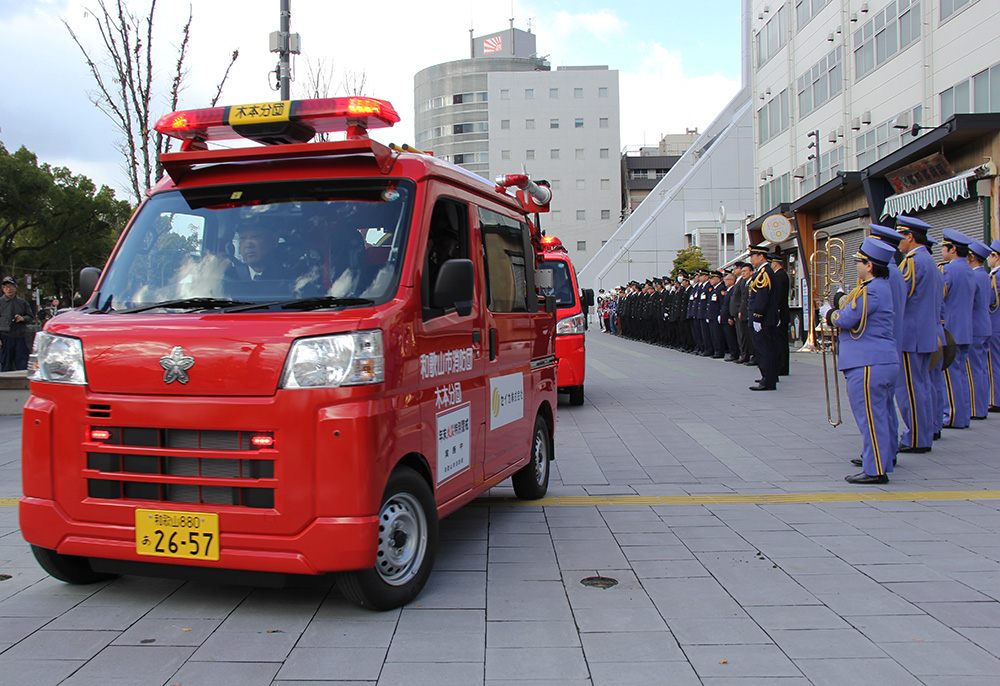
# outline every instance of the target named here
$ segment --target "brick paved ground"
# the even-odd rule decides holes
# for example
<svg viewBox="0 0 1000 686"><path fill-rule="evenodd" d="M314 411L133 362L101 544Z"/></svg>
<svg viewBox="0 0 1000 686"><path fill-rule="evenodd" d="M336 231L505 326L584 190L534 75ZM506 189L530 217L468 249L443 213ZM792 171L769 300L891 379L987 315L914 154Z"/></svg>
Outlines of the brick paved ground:
<svg viewBox="0 0 1000 686"><path fill-rule="evenodd" d="M843 482L860 441L844 399L845 425L833 429L826 422L818 357L793 354L792 373L775 393L749 393L756 370L630 342L596 332L591 333L586 405L560 405L551 496L539 505L517 505L508 486L444 521L437 568L417 602L401 610L376 615L355 609L325 580L282 591L131 578L84 588L53 582L37 567L20 536L11 500L0 500L0 572L12 577L0 582L0 684L185 684L459 684L694 684L750 686L754 684L998 684L1000 672L1000 415L944 437L929 455L904 456L889 485L854 487ZM19 417L0 417L0 499L19 496ZM607 590L580 585L583 577L612 576L619 584Z"/></svg>

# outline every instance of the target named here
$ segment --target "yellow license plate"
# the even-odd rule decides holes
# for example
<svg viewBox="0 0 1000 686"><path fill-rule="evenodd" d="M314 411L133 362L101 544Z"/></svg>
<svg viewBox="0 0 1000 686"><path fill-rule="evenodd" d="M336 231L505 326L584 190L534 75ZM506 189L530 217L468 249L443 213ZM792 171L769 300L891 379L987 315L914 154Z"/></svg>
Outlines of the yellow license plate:
<svg viewBox="0 0 1000 686"><path fill-rule="evenodd" d="M250 104L229 107L228 120L228 125L245 125L285 121L289 121L291 101L279 101L277 102Z"/></svg>
<svg viewBox="0 0 1000 686"><path fill-rule="evenodd" d="M219 560L219 534L218 515L213 513L201 513L137 509L135 513L136 529L136 549L138 554L144 555L203 560Z"/></svg>

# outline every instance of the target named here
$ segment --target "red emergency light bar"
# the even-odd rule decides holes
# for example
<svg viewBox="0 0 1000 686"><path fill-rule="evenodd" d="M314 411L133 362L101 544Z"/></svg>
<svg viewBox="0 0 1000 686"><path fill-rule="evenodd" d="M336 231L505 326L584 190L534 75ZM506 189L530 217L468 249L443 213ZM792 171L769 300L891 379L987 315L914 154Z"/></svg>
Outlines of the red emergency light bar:
<svg viewBox="0 0 1000 686"><path fill-rule="evenodd" d="M349 139L363 137L367 129L389 127L401 120L389 101L360 97L345 97L250 104L172 112L160 118L155 127L158 132L186 141L198 142L245 138L268 144L302 143L308 141L317 133L347 131Z"/></svg>
<svg viewBox="0 0 1000 686"><path fill-rule="evenodd" d="M567 252L560 239L554 236L549 236L547 235L542 237L541 242L542 248L545 252L558 251Z"/></svg>

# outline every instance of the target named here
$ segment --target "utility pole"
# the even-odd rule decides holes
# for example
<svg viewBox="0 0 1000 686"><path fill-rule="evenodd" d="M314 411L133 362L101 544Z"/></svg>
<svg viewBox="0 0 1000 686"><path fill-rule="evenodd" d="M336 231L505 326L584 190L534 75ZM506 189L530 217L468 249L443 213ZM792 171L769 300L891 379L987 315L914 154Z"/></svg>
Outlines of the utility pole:
<svg viewBox="0 0 1000 686"><path fill-rule="evenodd" d="M276 74L281 100L290 100L290 54L300 54L300 35L290 33L290 0L280 0L280 30L269 35L270 51L279 53L279 61L274 73Z"/></svg>

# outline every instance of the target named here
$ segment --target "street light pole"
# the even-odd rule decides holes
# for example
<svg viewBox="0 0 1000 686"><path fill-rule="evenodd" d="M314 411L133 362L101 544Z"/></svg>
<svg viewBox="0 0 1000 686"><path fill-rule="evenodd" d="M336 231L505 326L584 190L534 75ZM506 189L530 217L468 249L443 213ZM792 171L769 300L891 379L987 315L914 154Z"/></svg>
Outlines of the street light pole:
<svg viewBox="0 0 1000 686"><path fill-rule="evenodd" d="M279 52L279 62L276 69L281 100L290 100L290 54L300 54L300 35L290 33L290 0L280 0L280 31L269 34L270 46L270 52Z"/></svg>

